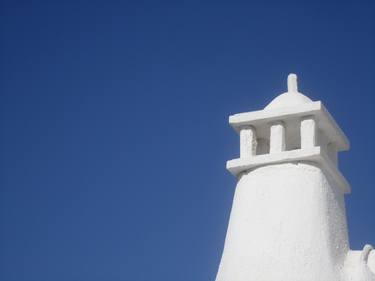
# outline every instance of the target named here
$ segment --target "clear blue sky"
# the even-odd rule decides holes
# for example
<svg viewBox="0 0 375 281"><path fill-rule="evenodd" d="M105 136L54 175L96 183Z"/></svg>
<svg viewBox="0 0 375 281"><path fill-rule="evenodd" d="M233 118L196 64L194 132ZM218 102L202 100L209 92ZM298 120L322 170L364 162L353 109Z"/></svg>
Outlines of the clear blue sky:
<svg viewBox="0 0 375 281"><path fill-rule="evenodd" d="M236 180L225 169L225 161L238 156L238 137L228 125L228 114L261 109L274 97L286 89L286 76L290 71L299 74L301 91L315 100L322 100L351 140L352 149L340 156L340 168L352 185L353 193L347 198L351 245L358 250L366 243L375 244L375 187L374 183L375 93L375 5L373 1L348 1L0 1L1 59L0 112L1 116L0 235L0 280L11 281L97 281L199 281L214 280L221 254Z"/></svg>

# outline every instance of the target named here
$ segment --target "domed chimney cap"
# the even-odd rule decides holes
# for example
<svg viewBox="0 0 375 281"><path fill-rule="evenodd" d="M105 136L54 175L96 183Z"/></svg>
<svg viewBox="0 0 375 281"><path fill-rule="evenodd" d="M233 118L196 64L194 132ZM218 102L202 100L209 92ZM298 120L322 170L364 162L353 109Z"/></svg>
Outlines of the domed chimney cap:
<svg viewBox="0 0 375 281"><path fill-rule="evenodd" d="M265 108L266 110L273 109L289 107L292 107L312 102L312 100L306 96L298 92L297 77L297 75L292 73L288 75L288 82L287 80L288 88L288 92L282 94L278 96L269 103Z"/></svg>

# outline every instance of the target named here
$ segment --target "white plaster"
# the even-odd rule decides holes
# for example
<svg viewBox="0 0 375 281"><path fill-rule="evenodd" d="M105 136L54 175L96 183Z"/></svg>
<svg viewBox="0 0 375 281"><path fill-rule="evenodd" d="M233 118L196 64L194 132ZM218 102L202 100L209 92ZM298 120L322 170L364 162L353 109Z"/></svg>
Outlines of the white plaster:
<svg viewBox="0 0 375 281"><path fill-rule="evenodd" d="M339 280L339 271L337 267L339 258L348 251L348 242L345 230L346 226L343 195L340 189L330 181L320 168L313 164L301 163L286 163L257 168L243 175L238 182L236 189L222 260L216 281L301 281L318 281L322 280L333 281Z"/></svg>
<svg viewBox="0 0 375 281"><path fill-rule="evenodd" d="M328 143L327 146L327 154L330 158L333 163L337 166L338 164L338 155L336 145L333 143Z"/></svg>
<svg viewBox="0 0 375 281"><path fill-rule="evenodd" d="M285 141L285 125L281 122L277 122L273 124L272 123L270 130L270 153L275 153L284 151L286 146Z"/></svg>
<svg viewBox="0 0 375 281"><path fill-rule="evenodd" d="M301 147L302 149L306 148L315 147L316 145L316 136L317 132L316 127L316 123L313 117L307 117L301 121Z"/></svg>
<svg viewBox="0 0 375 281"><path fill-rule="evenodd" d="M372 263L373 255L373 249L371 252L367 252L368 247L373 248L367 244L362 251L349 251L346 256L342 273L342 281L375 281L375 271Z"/></svg>
<svg viewBox="0 0 375 281"><path fill-rule="evenodd" d="M289 74L288 79L288 92L285 93L278 96L269 104L265 107L265 110L269 110L294 106L298 106L304 104L312 102L311 99L304 95L298 92L297 77L295 74Z"/></svg>
<svg viewBox="0 0 375 281"><path fill-rule="evenodd" d="M290 151L284 151L279 153L265 154L255 156L251 158L239 158L227 161L226 167L234 176L238 176L243 172L267 165L283 163L288 163L302 161L314 162L321 165L321 169L331 176L333 181L339 186L344 193L350 193L351 189L349 184L345 178L326 154L324 150L319 147L312 147L312 148L292 150Z"/></svg>
<svg viewBox="0 0 375 281"><path fill-rule="evenodd" d="M256 153L257 146L256 135L255 129L251 126L246 126L240 129L240 157L243 158L248 158L254 156Z"/></svg>
<svg viewBox="0 0 375 281"><path fill-rule="evenodd" d="M240 157L227 162L227 169L238 178L222 257L217 276L216 281L375 281L375 252L369 244L359 251L350 250L347 229L344 195L350 192L350 186L337 167L337 152L349 149L349 141L321 102L313 102L298 92L297 76L293 74L288 76L288 92L274 99L265 110L234 115L229 118L230 123L247 145L244 154L252 157L242 157L242 149ZM252 126L251 133L247 130L245 136L241 135L243 126ZM258 137L257 148L248 143ZM295 140L300 138L300 148Z"/></svg>
<svg viewBox="0 0 375 281"><path fill-rule="evenodd" d="M317 127L325 132L330 141L337 144L338 151L348 150L350 145L348 139L320 101L316 101L292 107L278 108L274 110L264 110L242 113L232 115L228 118L230 124L238 133L242 125L251 125L257 129L264 124L282 120L286 123L297 118L302 118L305 116L314 116L317 123Z"/></svg>
<svg viewBox="0 0 375 281"><path fill-rule="evenodd" d="M288 93L294 93L294 94L298 93L298 86L297 79L297 75L292 73L288 75L287 82Z"/></svg>
<svg viewBox="0 0 375 281"><path fill-rule="evenodd" d="M369 267L373 274L375 274L375 250L372 250L369 254L367 263Z"/></svg>
<svg viewBox="0 0 375 281"><path fill-rule="evenodd" d="M257 141L257 146L256 155L261 155L268 154L270 150L269 140L268 140L264 138L258 138Z"/></svg>

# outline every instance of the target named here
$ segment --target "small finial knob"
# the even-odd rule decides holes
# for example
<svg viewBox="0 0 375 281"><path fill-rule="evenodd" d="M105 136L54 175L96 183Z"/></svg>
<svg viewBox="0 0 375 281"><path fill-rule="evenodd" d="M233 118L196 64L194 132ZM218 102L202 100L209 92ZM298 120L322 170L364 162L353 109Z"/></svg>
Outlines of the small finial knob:
<svg viewBox="0 0 375 281"><path fill-rule="evenodd" d="M288 92L291 93L298 93L297 76L297 75L292 73L288 75L288 81L287 79L288 88Z"/></svg>

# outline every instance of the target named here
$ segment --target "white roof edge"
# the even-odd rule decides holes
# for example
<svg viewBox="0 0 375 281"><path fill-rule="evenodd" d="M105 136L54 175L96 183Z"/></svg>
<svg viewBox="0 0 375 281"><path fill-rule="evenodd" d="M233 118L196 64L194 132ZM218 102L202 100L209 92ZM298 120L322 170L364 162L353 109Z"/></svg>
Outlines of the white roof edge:
<svg viewBox="0 0 375 281"><path fill-rule="evenodd" d="M302 117L312 115L317 117L318 127L322 128L331 140L337 145L337 149L340 151L348 150L350 146L349 140L324 106L321 101L317 101L293 107L289 107L248 112L236 114L229 116L229 123L238 133L241 126L248 125L253 125L255 126L282 119L284 120L289 118Z"/></svg>
<svg viewBox="0 0 375 281"><path fill-rule="evenodd" d="M344 151L349 150L350 148L350 142L348 138L340 127L332 116L322 103L321 105L321 109L329 122L333 128L333 132L336 132L337 134L337 138L341 138L342 139L341 150Z"/></svg>
<svg viewBox="0 0 375 281"><path fill-rule="evenodd" d="M240 158L229 160L226 164L226 168L230 171L232 175L237 176L242 172L260 167L269 165L286 163L295 162L304 162L309 161L314 162L320 165L322 169L326 171L338 185L345 194L350 193L351 189L350 185L342 174L325 153L320 147L313 147L308 149L300 149L289 151L284 151L279 153L254 156L253 158Z"/></svg>
<svg viewBox="0 0 375 281"><path fill-rule="evenodd" d="M229 116L229 122L234 129L235 127L251 123L253 124L267 122L273 119L279 119L285 117L308 113L308 112L312 111L321 110L321 101L317 101L293 107L288 107L272 109L268 109L256 111L241 113L236 114Z"/></svg>

